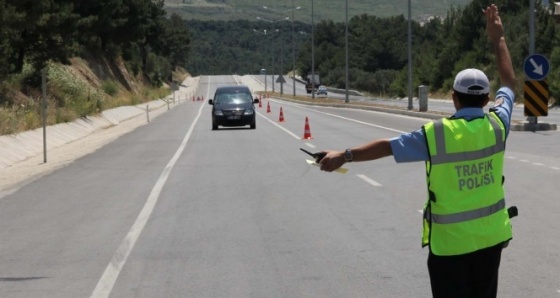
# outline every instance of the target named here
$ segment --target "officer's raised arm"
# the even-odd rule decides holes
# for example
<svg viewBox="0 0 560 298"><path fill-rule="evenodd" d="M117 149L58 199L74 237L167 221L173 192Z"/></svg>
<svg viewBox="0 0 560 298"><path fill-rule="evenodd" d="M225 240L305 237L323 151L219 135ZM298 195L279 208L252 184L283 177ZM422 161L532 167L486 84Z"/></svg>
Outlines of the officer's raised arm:
<svg viewBox="0 0 560 298"><path fill-rule="evenodd" d="M499 14L498 7L494 4L486 8L485 13L487 22L486 29L488 36L493 45L495 55L499 73L501 84L508 87L513 90L515 90L516 80L514 71L506 41L503 26Z"/></svg>

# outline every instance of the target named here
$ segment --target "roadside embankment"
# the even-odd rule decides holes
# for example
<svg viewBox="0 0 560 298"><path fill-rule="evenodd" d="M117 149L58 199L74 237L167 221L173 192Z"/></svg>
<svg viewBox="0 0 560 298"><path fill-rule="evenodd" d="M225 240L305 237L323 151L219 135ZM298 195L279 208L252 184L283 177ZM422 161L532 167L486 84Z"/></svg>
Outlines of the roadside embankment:
<svg viewBox="0 0 560 298"><path fill-rule="evenodd" d="M46 132L47 163L44 162L44 147L43 128L33 130L11 135L0 135L0 198L2 191L7 189L24 180L46 173L71 162L77 158L92 152L122 135L142 125L148 123L148 119L153 119L192 97L198 89L199 77L188 77L179 87L175 94L175 102L172 94L164 98L133 106L124 106L104 111L98 115L85 117L72 122L48 126Z"/></svg>

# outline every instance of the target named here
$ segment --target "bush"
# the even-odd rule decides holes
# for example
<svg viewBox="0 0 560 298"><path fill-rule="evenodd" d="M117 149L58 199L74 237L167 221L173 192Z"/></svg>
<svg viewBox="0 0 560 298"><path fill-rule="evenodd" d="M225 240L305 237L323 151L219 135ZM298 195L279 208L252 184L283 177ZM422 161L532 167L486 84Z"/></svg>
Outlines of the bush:
<svg viewBox="0 0 560 298"><path fill-rule="evenodd" d="M112 96L116 96L119 91L119 89L118 84L111 80L104 80L102 84L102 88L107 95Z"/></svg>
<svg viewBox="0 0 560 298"><path fill-rule="evenodd" d="M51 64L48 68L48 81L47 85L50 94L56 99L57 107L67 107L71 109L75 109L75 112L82 117L92 113L99 112L95 109L105 100L104 92L90 85L85 81L69 72L63 65L57 64Z"/></svg>

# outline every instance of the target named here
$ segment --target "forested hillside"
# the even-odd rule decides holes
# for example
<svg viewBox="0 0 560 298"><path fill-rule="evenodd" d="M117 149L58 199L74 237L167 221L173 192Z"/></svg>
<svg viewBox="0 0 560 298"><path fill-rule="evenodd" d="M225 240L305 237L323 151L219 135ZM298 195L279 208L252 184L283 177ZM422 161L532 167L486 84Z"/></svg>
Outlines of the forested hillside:
<svg viewBox="0 0 560 298"><path fill-rule="evenodd" d="M176 15L168 16L163 8L164 0L104 0L96 1L62 0L24 1L18 0L0 0L0 103L0 134L32 128L38 124L41 73L44 69L47 76L49 100L49 123L57 123L96 113L107 107L150 99L149 93L166 82L171 82L173 70L185 66L188 57L190 40L187 30L182 19Z"/></svg>
<svg viewBox="0 0 560 298"><path fill-rule="evenodd" d="M427 85L432 91L449 92L453 77L461 68L476 67L485 70L491 79L496 79L494 60L485 32L485 20L480 8L487 6L487 1L475 0L462 9L450 9L446 16L440 19L435 18L425 22L412 21L413 45L413 86ZM255 73L261 68L272 69L274 58L274 66L280 73L279 66L283 62L282 73L287 73L292 67L292 30L290 21L278 23L238 21L201 21L189 20L187 25L193 37L192 55L187 68L196 74L241 73ZM407 32L408 20L404 15L384 18L363 14L349 20L349 52L350 88L387 96L404 96L407 92ZM345 23L324 20L315 24L315 68L320 74L324 83L334 87L344 88L345 50ZM524 80L522 65L529 52L529 0L516 0L500 7L513 62L520 82ZM549 82L552 96L558 98L560 94L560 69L554 66L560 65L560 33L547 7L537 5L535 38L536 52L548 57L552 64ZM311 25L295 22L296 69L299 74L307 74L311 69ZM267 29L268 35L260 34Z"/></svg>

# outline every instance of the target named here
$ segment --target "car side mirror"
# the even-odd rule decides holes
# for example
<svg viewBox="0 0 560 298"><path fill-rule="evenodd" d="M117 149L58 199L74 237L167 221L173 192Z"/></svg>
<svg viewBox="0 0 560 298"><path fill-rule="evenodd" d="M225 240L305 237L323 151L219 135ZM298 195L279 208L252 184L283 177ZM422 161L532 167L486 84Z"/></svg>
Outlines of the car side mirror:
<svg viewBox="0 0 560 298"><path fill-rule="evenodd" d="M208 99L208 104L210 105L214 105L214 103L212 99Z"/></svg>
<svg viewBox="0 0 560 298"><path fill-rule="evenodd" d="M255 103L259 103L259 100L256 96L253 101Z"/></svg>

